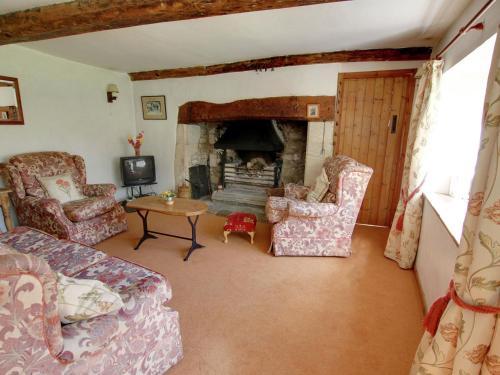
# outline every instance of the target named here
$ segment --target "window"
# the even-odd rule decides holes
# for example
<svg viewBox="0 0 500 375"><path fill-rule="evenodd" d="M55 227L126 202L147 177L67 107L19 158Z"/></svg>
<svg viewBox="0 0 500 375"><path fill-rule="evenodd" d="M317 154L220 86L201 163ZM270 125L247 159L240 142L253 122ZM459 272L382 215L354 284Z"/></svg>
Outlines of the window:
<svg viewBox="0 0 500 375"><path fill-rule="evenodd" d="M479 147L482 117L487 82L496 36L494 35L466 57L443 74L441 85L441 98L438 110L438 126L432 138L432 166L428 178L426 190L429 191L447 194L455 198L467 199L473 176Z"/></svg>

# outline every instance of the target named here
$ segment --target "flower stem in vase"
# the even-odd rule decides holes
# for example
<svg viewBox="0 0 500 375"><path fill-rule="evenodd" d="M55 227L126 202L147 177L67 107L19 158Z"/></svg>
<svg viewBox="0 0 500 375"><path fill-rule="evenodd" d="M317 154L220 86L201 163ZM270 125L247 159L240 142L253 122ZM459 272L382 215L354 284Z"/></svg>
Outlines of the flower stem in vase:
<svg viewBox="0 0 500 375"><path fill-rule="evenodd" d="M135 156L140 156L141 154L141 148L139 147L134 147L135 152Z"/></svg>

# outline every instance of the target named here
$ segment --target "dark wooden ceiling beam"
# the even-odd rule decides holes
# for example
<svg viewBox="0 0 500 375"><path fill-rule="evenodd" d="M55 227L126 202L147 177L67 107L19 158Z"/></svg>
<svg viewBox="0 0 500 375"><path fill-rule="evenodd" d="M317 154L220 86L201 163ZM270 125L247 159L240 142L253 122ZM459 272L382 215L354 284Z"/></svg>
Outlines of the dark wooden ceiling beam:
<svg viewBox="0 0 500 375"><path fill-rule="evenodd" d="M345 1L350 0L126 0L80 0L46 6L0 15L0 45L41 40L86 33L148 24L241 13Z"/></svg>
<svg viewBox="0 0 500 375"><path fill-rule="evenodd" d="M355 62L380 61L398 61L421 60L429 59L432 51L431 47L411 47L413 48L390 49L378 49L330 52L283 56L251 60L207 66L201 66L184 68L157 70L129 73L132 81L172 78L178 78L196 76L203 76L235 72L272 69L281 67L303 65L332 63Z"/></svg>

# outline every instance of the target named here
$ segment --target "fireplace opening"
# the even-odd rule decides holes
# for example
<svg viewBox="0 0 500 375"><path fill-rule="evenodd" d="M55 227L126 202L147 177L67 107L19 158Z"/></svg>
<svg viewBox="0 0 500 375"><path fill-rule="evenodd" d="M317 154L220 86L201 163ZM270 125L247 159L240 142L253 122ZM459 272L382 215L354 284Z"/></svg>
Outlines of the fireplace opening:
<svg viewBox="0 0 500 375"><path fill-rule="evenodd" d="M275 187L279 184L282 166L281 155L284 149L283 136L275 121L239 121L235 122L227 122L222 125L226 128L214 146L215 149L222 150L221 161L221 179L218 185L225 188L238 186Z"/></svg>

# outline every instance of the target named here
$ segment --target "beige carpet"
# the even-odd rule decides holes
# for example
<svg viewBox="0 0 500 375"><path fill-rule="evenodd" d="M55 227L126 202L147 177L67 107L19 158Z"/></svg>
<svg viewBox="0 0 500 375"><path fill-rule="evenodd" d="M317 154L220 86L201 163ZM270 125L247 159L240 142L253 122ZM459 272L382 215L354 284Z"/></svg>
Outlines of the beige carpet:
<svg viewBox="0 0 500 375"><path fill-rule="evenodd" d="M174 295L170 305L180 312L181 326L185 357L179 364L169 371L168 375L333 374L407 374L421 334L422 305L414 273L399 269L395 263L382 256L388 230L371 227L357 227L353 237L353 255L349 258L274 257L266 253L270 236L270 225L258 224L255 245L250 245L248 235L231 234L227 245L222 242L222 229L224 218L208 214L200 218L198 240L207 247L196 251L187 263L182 260L188 245L187 241L166 237L146 241L138 252L132 249L143 230L136 214L129 214L129 231L106 241L96 247L109 253L146 266L166 276L172 284ZM190 234L186 219L150 214L150 229L184 235Z"/></svg>

